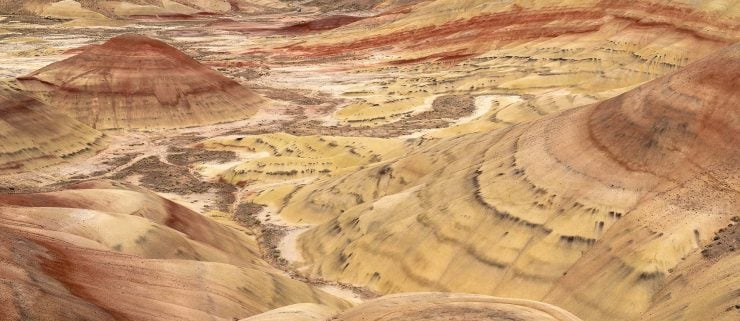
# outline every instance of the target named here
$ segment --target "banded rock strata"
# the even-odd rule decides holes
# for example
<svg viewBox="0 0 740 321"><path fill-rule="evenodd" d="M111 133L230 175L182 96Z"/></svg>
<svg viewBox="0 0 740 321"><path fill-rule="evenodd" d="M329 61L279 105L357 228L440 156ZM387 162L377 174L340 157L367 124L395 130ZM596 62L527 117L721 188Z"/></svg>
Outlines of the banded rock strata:
<svg viewBox="0 0 740 321"><path fill-rule="evenodd" d="M501 94L522 96L523 101L485 115L491 122L481 122L455 132L476 132L505 127L571 108L578 107L616 96L642 83L674 71L728 45L740 40L739 7L734 1L634 1L628 4L622 1L469 1L438 0L415 3L400 12L372 17L326 32L302 37L277 48L270 59L300 64L308 56L313 61L361 61L350 65L351 72L308 66L304 69L318 72L316 77L328 75L350 102L335 113L337 121L358 126L376 126L398 121L424 107L425 101L439 95L467 93L471 95ZM360 78L369 80L358 83L348 80ZM296 87L305 86L297 82Z"/></svg>
<svg viewBox="0 0 740 321"><path fill-rule="evenodd" d="M613 99L501 130L440 140L397 160L380 163L360 171L323 180L296 190L280 215L294 221L323 223L298 238L310 274L367 286L384 293L426 290L455 291L542 300L561 306L585 319L630 320L648 310L668 277L680 275L681 261L696 253L713 238L716 231L726 226L739 206L737 186L739 130L736 88L740 71L740 46L736 45ZM696 289L695 295L714 297L698 309L708 315L727 318L734 300L732 288L738 286L736 277L715 296L709 288ZM738 257L731 252L709 265L721 270Z"/></svg>
<svg viewBox="0 0 740 321"><path fill-rule="evenodd" d="M143 189L110 181L92 181L71 186L61 191L45 193L0 195L0 256L4 263L0 268L4 280L0 285L0 309L7 320L82 320L231 320L256 314L286 305L308 302L326 305L337 309L349 307L349 303L283 275L260 259L254 239L240 231L230 228Z"/></svg>
<svg viewBox="0 0 740 321"><path fill-rule="evenodd" d="M111 39L100 45L92 45L73 57L54 63L19 79L24 89L37 94L44 101L83 123L98 129L123 128L171 128L210 124L245 119L255 114L265 100L238 83L203 65L174 48L158 40L134 34L125 34Z"/></svg>
<svg viewBox="0 0 740 321"><path fill-rule="evenodd" d="M61 114L50 107L32 98L9 89L0 89L0 155L0 173L23 171L67 161L81 155L90 155L101 149L105 144L105 136L100 132Z"/></svg>

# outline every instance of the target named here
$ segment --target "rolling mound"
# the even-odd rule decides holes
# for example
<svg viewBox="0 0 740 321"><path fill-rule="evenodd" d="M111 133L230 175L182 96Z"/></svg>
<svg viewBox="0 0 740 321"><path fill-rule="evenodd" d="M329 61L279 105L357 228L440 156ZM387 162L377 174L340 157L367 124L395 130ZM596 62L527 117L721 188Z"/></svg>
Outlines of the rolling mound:
<svg viewBox="0 0 740 321"><path fill-rule="evenodd" d="M707 246L719 231L726 228L739 207L738 186L740 130L737 105L740 67L740 45L734 45L677 71L604 102L495 131L439 140L396 160L382 162L351 174L324 179L295 192L280 213L285 220L322 223L297 239L306 262L299 268L312 275L367 286L383 293L406 291L454 291L531 299L556 304L585 319L631 320L650 310L663 315L702 314L731 319L738 278L724 279L732 284L719 288L703 288L673 280L670 286L695 293L688 313L669 295L670 309L654 301L668 278L687 278L686 273L717 281L696 267L726 272L738 255L730 250L709 262L693 257L694 266L684 262Z"/></svg>
<svg viewBox="0 0 740 321"><path fill-rule="evenodd" d="M313 304L301 304L288 306L251 317L241 321L317 321L326 320L349 321L385 321L395 320L464 321L502 320L519 321L549 320L566 321L579 321L580 319L565 311L551 305L532 301L500 298L467 294L437 293L406 293L408 294L390 295L364 303L340 313L333 312L329 307Z"/></svg>
<svg viewBox="0 0 740 321"><path fill-rule="evenodd" d="M366 303L343 312L336 316L331 320L352 321L370 320L377 321L404 320L413 321L419 320L442 321L464 321L505 320L519 321L536 320L578 321L579 319L566 311L550 305L532 301L498 298L479 295L440 293L409 293L407 294L391 295Z"/></svg>
<svg viewBox="0 0 740 321"><path fill-rule="evenodd" d="M184 127L246 119L256 113L258 106L264 101L257 94L191 58L161 41L138 35L128 34L115 37L100 45L93 45L73 57L52 64L19 79L23 87L28 91L37 93L43 100L81 122L98 129L121 128L163 128Z"/></svg>
<svg viewBox="0 0 740 321"><path fill-rule="evenodd" d="M392 141L376 138L353 137L317 136L295 136L283 133L233 137L222 137L211 139L203 143L203 147L210 150L225 150L248 154L247 159L217 173L220 178L232 184L239 185L251 182L279 182L287 180L301 179L327 175L335 175L353 170L360 166L397 156L403 152L403 143L399 141Z"/></svg>
<svg viewBox="0 0 740 321"><path fill-rule="evenodd" d="M104 135L96 130L56 112L41 102L8 89L0 89L0 148L0 173L6 173L27 170L67 161L77 156L93 154L104 146Z"/></svg>
<svg viewBox="0 0 740 321"><path fill-rule="evenodd" d="M228 320L245 317L295 303L313 302L338 309L348 307L349 303L300 282L289 279L260 260L254 239L242 232L222 225L143 189L110 181L93 181L71 186L64 190L50 193L0 195L0 255L4 263L0 269L5 281L0 285L0 307L6 319L103 320Z"/></svg>
<svg viewBox="0 0 740 321"><path fill-rule="evenodd" d="M320 321L331 320L329 319L339 311L323 305L315 304L296 304L294 305L286 306L244 319L240 321L283 321L287 320L296 321Z"/></svg>

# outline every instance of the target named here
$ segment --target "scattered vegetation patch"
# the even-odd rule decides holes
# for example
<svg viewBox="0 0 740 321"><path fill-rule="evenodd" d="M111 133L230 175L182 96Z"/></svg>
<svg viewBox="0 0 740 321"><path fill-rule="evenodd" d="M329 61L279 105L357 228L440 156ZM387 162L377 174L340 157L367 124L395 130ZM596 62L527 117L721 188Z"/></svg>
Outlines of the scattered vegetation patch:
<svg viewBox="0 0 740 321"><path fill-rule="evenodd" d="M238 204L234 212L234 220L241 225L250 229L257 235L257 239L263 256L268 262L275 266L284 270L288 269L289 262L281 256L281 251L277 248L280 242L288 232L286 227L262 222L258 219L257 215L264 209L264 205L251 202Z"/></svg>
<svg viewBox="0 0 740 321"><path fill-rule="evenodd" d="M259 228L261 224L260 220L255 216L262 211L265 206L263 205L251 202L244 203L240 203L236 208L234 212L234 219L241 225L247 227L251 229Z"/></svg>
<svg viewBox="0 0 740 321"><path fill-rule="evenodd" d="M171 165L163 162L156 156L150 156L140 160L128 167L120 171L113 175L112 179L123 179L130 176L137 175L141 175L140 183L145 187L160 192L181 194L203 193L207 192L211 186L207 183L202 182L197 176L189 171L186 167Z"/></svg>
<svg viewBox="0 0 740 321"><path fill-rule="evenodd" d="M738 247L740 244L740 230L737 225L740 225L740 216L734 216L729 224L725 227L718 230L715 234L710 244L705 246L701 253L706 259L714 259L729 253L737 251Z"/></svg>
<svg viewBox="0 0 740 321"><path fill-rule="evenodd" d="M236 153L232 151L224 151L208 150L200 148L187 148L171 146L168 149L167 161L175 165L186 166L190 164L197 163L214 162L223 163L236 160Z"/></svg>

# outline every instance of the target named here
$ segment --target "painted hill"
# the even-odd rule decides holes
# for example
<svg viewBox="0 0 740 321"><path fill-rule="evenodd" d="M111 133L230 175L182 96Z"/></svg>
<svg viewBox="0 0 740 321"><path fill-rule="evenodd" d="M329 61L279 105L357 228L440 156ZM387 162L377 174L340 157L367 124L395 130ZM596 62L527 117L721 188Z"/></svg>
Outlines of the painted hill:
<svg viewBox="0 0 740 321"><path fill-rule="evenodd" d="M39 101L9 89L0 89L0 148L0 173L4 173L27 170L67 161L81 155L91 155L105 145L103 134L85 125L56 112Z"/></svg>
<svg viewBox="0 0 740 321"><path fill-rule="evenodd" d="M324 60L367 61L358 65L357 72L374 81L337 83L351 101L332 115L341 124L376 127L399 122L407 115L415 112L440 95L463 94L474 96L501 95L503 99L492 97L496 108L485 107L490 111L479 121L451 130L427 135L441 137L496 129L536 119L549 114L611 98L645 82L675 71L740 39L740 6L737 1L712 0L706 1L664 1L660 0L618 1L583 1L541 0L535 1L435 0L415 3L396 11L380 14L324 32L305 36L275 50L278 57L300 61L307 56ZM325 68L319 71L338 79L353 79L347 75ZM518 97L522 101L510 103L506 97ZM383 79L393 73L394 79Z"/></svg>
<svg viewBox="0 0 740 321"><path fill-rule="evenodd" d="M38 319L71 320L89 319L102 320L231 320L243 318L248 321L348 320L447 320L464 315L465 320L488 320L492 317L506 317L510 320L534 321L541 320L579 321L575 316L557 307L538 302L463 294L433 293L416 293L383 297L352 308L349 303L306 284L288 278L260 259L257 245L253 237L241 230L221 224L139 187L107 180L81 182L55 192L0 195L0 257L5 263L0 268L5 280L0 286L0 308L8 320Z"/></svg>
<svg viewBox="0 0 740 321"><path fill-rule="evenodd" d="M138 35L128 34L115 37L100 45L90 46L77 55L50 65L19 79L23 87L28 91L37 93L44 100L68 115L96 129L120 128L160 128L183 127L246 119L256 112L263 99L245 87L200 63L161 41Z"/></svg>
<svg viewBox="0 0 740 321"><path fill-rule="evenodd" d="M616 32L637 29L649 30L655 28L660 28L673 33L691 33L699 39L733 40L740 36L740 29L735 21L740 15L740 9L734 1L713 0L698 2L693 1L641 0L628 3L617 0L590 0L580 1L558 0L511 0L494 2L483 0L435 0L431 1L409 2L413 5L405 14L390 20L382 15L366 22L372 21L373 28L368 29L364 24L334 30L332 37L317 37L299 46L313 52L320 51L346 52L392 45L399 47L410 47L424 51L449 48L475 44L469 53L507 44L515 44L520 41L554 37L567 34L579 33L585 36L605 26L615 27L604 31ZM602 32L602 36L608 36L608 32Z"/></svg>
<svg viewBox="0 0 740 321"><path fill-rule="evenodd" d="M725 245L715 257L700 255L702 248L733 233L732 220L740 206L735 175L740 169L738 100L740 45L734 45L677 71L607 101L499 130L440 140L396 160L380 163L357 172L326 179L295 189L280 215L292 221L323 223L298 238L309 274L371 287L383 293L406 291L454 291L531 299L556 304L585 319L631 320L645 313L655 316L677 316L700 315L731 319L735 302L732 294L740 280L704 272L708 270L729 272L738 255ZM692 294L691 299L672 296L663 287L670 278L669 287ZM719 286L701 288L689 275ZM670 308L655 300L661 295Z"/></svg>
<svg viewBox="0 0 740 321"><path fill-rule="evenodd" d="M69 19L90 19L88 24L17 16L3 17L3 75L15 77L59 61L18 80L39 101L15 95L0 101L0 176L6 184L56 190L61 182L88 177L107 177L129 182L88 181L46 193L0 194L0 319L285 321L454 320L737 320L740 253L740 114L740 0L335 0L282 1L278 0L31 0L0 0L0 11ZM98 34L126 28L174 40L233 75L253 79L259 93L276 100L273 104L163 42L130 34L76 50L81 54L59 62L60 54ZM4 171L26 170L96 152L103 138L98 129L135 128L143 131L107 131L113 146L89 161L4 177ZM263 110L253 121L181 130L157 130L244 120ZM133 184L145 184L180 202L172 202ZM307 9L290 12L271 7L278 2ZM271 12L261 16L225 13L251 10ZM179 204L210 211L203 216ZM360 9L352 13L323 12Z"/></svg>
<svg viewBox="0 0 740 321"><path fill-rule="evenodd" d="M225 226L143 189L110 181L93 181L79 184L55 193L0 195L0 257L4 263L0 268L4 281L0 286L0 307L5 319L64 320L92 319L97 320L229 320L246 317L286 305L308 302L326 305L338 309L349 307L348 303L303 283L290 279L260 260L254 239L242 232Z"/></svg>

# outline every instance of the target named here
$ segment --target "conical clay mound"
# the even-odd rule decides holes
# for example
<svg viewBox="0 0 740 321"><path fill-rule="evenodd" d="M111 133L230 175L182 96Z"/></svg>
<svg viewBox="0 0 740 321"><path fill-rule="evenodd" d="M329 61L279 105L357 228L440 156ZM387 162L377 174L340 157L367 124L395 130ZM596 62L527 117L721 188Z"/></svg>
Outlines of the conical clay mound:
<svg viewBox="0 0 740 321"><path fill-rule="evenodd" d="M26 90L35 92L65 113L90 126L100 129L123 128L176 128L241 120L251 117L263 101L259 96L236 82L209 68L161 41L138 35L122 35L113 38L101 45L91 46L78 55L50 65L19 79Z"/></svg>

